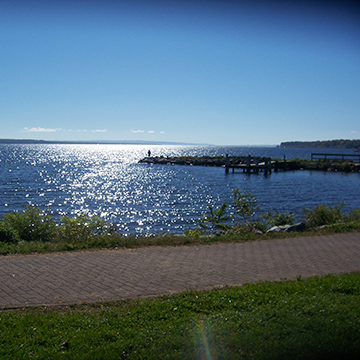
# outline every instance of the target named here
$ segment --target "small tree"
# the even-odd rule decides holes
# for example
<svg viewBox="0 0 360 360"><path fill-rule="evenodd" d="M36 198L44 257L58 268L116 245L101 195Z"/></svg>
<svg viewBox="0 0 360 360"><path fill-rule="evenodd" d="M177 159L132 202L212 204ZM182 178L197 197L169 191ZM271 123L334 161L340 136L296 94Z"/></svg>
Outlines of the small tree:
<svg viewBox="0 0 360 360"><path fill-rule="evenodd" d="M259 208L256 197L253 196L251 192L247 193L243 192L236 187L233 191L233 207L234 205L236 215L240 215L241 220L239 221L247 226L251 226L253 223L253 218L256 212Z"/></svg>
<svg viewBox="0 0 360 360"><path fill-rule="evenodd" d="M226 215L227 207L225 200L222 205L216 210L214 209L212 205L209 204L208 206L210 213L211 214L204 214L200 221L201 226L208 229L209 223L212 228L217 229L225 230L229 228L230 226L224 223L228 221L233 217Z"/></svg>

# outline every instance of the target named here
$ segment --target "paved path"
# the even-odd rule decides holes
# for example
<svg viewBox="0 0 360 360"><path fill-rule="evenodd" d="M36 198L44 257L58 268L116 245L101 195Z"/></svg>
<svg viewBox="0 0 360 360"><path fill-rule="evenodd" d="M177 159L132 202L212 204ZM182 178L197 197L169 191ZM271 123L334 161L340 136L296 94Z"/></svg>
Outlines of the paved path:
<svg viewBox="0 0 360 360"><path fill-rule="evenodd" d="M360 271L360 233L350 233L324 236L306 237L260 241L245 243L236 243L195 246L141 248L136 250L108 250L20 256L0 256L0 308L9 308L29 306L43 306L106 301L168 294L190 289L202 289L226 285L235 285L266 280L292 279L301 276L306 277L314 275L337 274Z"/></svg>

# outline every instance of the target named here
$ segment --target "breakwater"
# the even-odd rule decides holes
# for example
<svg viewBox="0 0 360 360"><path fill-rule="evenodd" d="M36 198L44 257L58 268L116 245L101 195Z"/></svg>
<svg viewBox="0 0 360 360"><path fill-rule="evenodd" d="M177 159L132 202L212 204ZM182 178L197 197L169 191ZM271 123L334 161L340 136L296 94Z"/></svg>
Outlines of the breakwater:
<svg viewBox="0 0 360 360"><path fill-rule="evenodd" d="M272 159L268 157L236 156L181 156L177 157L161 156L153 157L149 156L139 160L139 163L146 164L171 165L205 166L220 167L224 167L227 173L230 169L234 172L238 169L248 173L252 172L256 173L263 172L270 175L273 171L302 170L336 171L345 172L360 172L360 163L355 161L339 159L319 159L315 160L303 159L293 159L289 160L284 157L283 159Z"/></svg>
<svg viewBox="0 0 360 360"><path fill-rule="evenodd" d="M141 163L153 164L174 165L203 166L208 166L225 167L225 172L229 172L230 168L234 173L236 169L240 169L244 172L252 172L257 173L263 171L266 175L271 173L273 168L274 169L284 168L284 164L277 161L271 161L271 158L267 157L238 156L208 156L196 157L192 156L170 157L148 157L144 158L139 161Z"/></svg>

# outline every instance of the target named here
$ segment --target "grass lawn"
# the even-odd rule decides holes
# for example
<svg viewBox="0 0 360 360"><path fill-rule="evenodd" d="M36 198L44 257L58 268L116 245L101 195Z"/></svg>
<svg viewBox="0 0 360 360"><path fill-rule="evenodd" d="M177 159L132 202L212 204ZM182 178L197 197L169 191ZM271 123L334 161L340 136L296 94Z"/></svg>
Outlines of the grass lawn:
<svg viewBox="0 0 360 360"><path fill-rule="evenodd" d="M50 308L28 308L20 310L0 311L0 359L196 359L360 359L360 274L346 274L348 275L317 277L292 281L268 282L197 292L192 291L172 296L112 303Z"/></svg>

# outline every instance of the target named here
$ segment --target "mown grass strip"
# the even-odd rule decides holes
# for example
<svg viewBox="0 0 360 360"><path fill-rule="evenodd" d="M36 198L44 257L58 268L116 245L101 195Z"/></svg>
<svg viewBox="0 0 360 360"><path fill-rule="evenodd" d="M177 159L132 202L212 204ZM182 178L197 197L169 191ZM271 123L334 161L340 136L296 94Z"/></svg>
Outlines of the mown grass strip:
<svg viewBox="0 0 360 360"><path fill-rule="evenodd" d="M35 358L40 359L227 359L354 359L360 357L360 274L346 274L348 275L316 277L292 281L268 282L197 292L193 291L174 296L92 305L73 306L60 308L31 308L14 311L1 311L0 316L0 358L9 359Z"/></svg>

